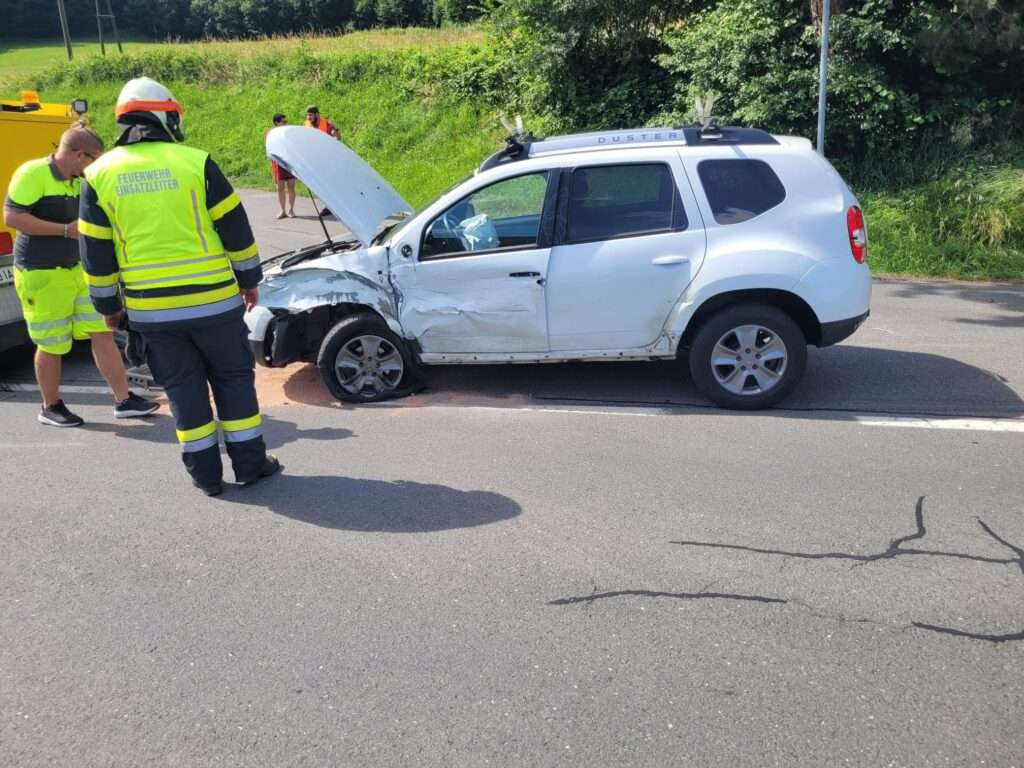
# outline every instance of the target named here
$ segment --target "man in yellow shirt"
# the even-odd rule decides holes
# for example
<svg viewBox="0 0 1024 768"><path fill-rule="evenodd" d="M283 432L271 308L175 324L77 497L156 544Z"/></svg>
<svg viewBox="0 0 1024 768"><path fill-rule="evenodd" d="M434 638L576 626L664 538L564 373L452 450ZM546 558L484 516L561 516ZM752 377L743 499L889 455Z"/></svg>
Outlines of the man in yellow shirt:
<svg viewBox="0 0 1024 768"><path fill-rule="evenodd" d="M38 419L43 424L61 427L81 426L83 420L67 408L60 396L62 357L71 350L73 340L90 339L95 363L115 395L115 418L146 416L157 410L159 405L130 392L123 362L110 331L92 306L79 261L77 220L80 179L86 167L104 152L103 140L92 130L80 124L66 130L54 155L26 162L13 173L4 204L4 223L18 232L14 250L15 284L32 341L36 345L35 370L43 402Z"/></svg>

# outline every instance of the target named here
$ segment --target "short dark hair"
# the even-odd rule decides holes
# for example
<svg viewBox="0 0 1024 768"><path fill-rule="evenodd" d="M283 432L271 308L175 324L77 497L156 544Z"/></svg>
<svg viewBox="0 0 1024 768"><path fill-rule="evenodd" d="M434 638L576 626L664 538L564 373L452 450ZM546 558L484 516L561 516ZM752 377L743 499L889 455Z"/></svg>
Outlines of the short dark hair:
<svg viewBox="0 0 1024 768"><path fill-rule="evenodd" d="M273 115L272 121L274 125L278 125L287 118L283 113L277 113Z"/></svg>
<svg viewBox="0 0 1024 768"><path fill-rule="evenodd" d="M315 105L309 105L306 109L307 114L308 113L319 113L319 108Z"/></svg>

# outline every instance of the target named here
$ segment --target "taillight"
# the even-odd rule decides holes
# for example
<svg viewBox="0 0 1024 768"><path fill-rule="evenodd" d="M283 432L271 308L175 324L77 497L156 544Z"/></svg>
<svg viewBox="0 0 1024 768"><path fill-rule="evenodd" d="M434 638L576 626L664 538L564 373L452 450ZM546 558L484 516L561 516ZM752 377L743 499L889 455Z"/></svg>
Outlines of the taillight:
<svg viewBox="0 0 1024 768"><path fill-rule="evenodd" d="M12 235L8 232L0 232L0 255L5 255L13 252L13 240Z"/></svg>
<svg viewBox="0 0 1024 768"><path fill-rule="evenodd" d="M848 209L847 216L847 225L851 251L854 259L859 263L863 263L867 257L867 234L865 222L862 210L858 206L854 206Z"/></svg>

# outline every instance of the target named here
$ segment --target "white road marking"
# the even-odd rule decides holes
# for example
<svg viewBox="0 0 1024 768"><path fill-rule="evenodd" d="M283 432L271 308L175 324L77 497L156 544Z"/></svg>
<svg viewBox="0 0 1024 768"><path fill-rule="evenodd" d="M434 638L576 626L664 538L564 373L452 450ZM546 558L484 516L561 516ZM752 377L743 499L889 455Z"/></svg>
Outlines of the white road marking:
<svg viewBox="0 0 1024 768"><path fill-rule="evenodd" d="M1014 432L1024 433L1024 418L947 418L904 416L893 416L885 414L857 414L834 411L817 412L799 411L793 413L796 417L808 420L819 418L835 421L848 421L866 426L959 430L969 431ZM469 406L465 408L476 410L575 414L626 417L655 417L669 414L665 410L647 412L626 410L612 411L597 409L576 409L553 407L524 407L512 408L493 406ZM762 412L762 415L777 415L784 410ZM745 415L749 417L757 417L755 412Z"/></svg>
<svg viewBox="0 0 1024 768"><path fill-rule="evenodd" d="M109 388L102 385L69 385L61 384L60 391L73 394L110 394ZM35 393L39 392L39 387L35 384L7 383L0 382L0 392L31 392Z"/></svg>
<svg viewBox="0 0 1024 768"><path fill-rule="evenodd" d="M863 426L974 431L1024 433L1024 418L943 418L864 413L857 414L837 411L822 410L817 412L801 411L792 412L794 416L808 420L818 418L833 421L850 421ZM569 408L554 406L533 407L529 406L511 407L478 405L464 406L447 404L433 407L456 407L467 410L538 413L554 413L578 415L624 417L654 417L677 414L676 409L627 410L628 406L620 410ZM61 385L61 391L73 394L110 394L106 386L75 385ZM33 384L7 384L0 382L0 392L39 392L38 386ZM785 409L761 413L768 416L785 413ZM757 411L747 415L755 418Z"/></svg>
<svg viewBox="0 0 1024 768"><path fill-rule="evenodd" d="M876 416L858 415L854 418L859 424L870 426L935 429L1001 432L1019 432L1024 433L1024 419L976 419L954 418L947 419L912 417Z"/></svg>

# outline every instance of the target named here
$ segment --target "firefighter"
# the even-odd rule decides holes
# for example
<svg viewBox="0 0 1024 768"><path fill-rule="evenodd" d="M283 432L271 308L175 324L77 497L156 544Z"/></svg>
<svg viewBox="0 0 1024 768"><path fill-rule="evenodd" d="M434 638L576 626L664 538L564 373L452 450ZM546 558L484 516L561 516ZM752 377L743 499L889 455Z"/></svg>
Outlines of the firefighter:
<svg viewBox="0 0 1024 768"><path fill-rule="evenodd" d="M183 461L195 486L211 497L223 492L221 454L209 394L211 390L236 481L246 486L281 470L279 461L266 453L254 380L254 357L248 345L243 313L255 305L262 273L252 230L241 202L224 175L206 152L182 144L182 108L167 88L146 77L129 80L118 97L115 113L120 134L115 147L87 170L81 191L78 228L82 261L92 302L109 327L116 327L124 317L145 342L147 358L154 377L166 390L175 418ZM124 306L121 302L119 284L123 284Z"/></svg>
<svg viewBox="0 0 1024 768"><path fill-rule="evenodd" d="M84 169L104 152L104 144L99 135L82 123L65 130L53 155L23 163L12 176L4 206L4 223L18 231L14 254L16 292L21 303L31 341L36 345L35 370L43 404L37 418L41 424L60 427L82 426L83 419L69 410L60 396L62 357L71 351L73 340L90 339L95 363L114 394L116 419L151 415L160 405L131 393L122 359L112 335L90 301L79 260L77 218L80 179Z"/></svg>

